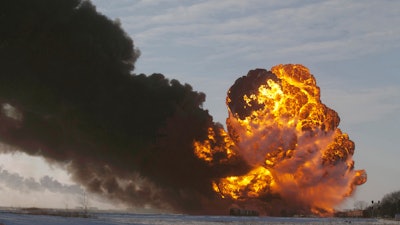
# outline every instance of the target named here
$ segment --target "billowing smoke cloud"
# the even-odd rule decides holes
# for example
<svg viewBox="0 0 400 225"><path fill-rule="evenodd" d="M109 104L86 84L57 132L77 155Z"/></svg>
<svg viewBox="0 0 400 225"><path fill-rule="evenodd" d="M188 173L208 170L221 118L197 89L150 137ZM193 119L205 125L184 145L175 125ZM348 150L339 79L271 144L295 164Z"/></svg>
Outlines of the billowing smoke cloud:
<svg viewBox="0 0 400 225"><path fill-rule="evenodd" d="M135 62L140 54L130 37L122 30L119 24L98 13L90 1L72 0L17 0L2 2L0 8L0 99L0 140L32 155L41 155L51 162L67 163L74 179L91 191L134 206L149 206L190 211L198 210L215 197L210 185L210 180L238 171L243 174L247 166L238 156L217 165L210 165L199 159L193 153L193 140L206 140L208 127L222 127L212 122L212 117L202 107L206 95L192 90L190 85L167 79L161 74L143 75L132 74Z"/></svg>

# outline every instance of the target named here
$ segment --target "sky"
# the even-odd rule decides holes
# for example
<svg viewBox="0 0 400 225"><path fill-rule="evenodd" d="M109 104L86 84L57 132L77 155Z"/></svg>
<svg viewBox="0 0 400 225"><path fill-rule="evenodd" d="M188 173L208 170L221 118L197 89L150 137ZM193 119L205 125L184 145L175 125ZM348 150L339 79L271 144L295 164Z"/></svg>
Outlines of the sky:
<svg viewBox="0 0 400 225"><path fill-rule="evenodd" d="M140 1L124 0L92 0L98 11L110 18L118 21L142 53L135 65L134 74L162 73L168 78L189 84L196 90L206 94L206 100L203 107L209 110L215 121L225 124L227 109L225 104L226 92L237 78L256 68L270 68L277 64L297 63L305 65L315 77L320 88L322 102L339 113L341 120L339 128L350 136L356 145L354 157L356 169L366 169L369 181L357 189L355 195L350 198L344 207L352 207L354 201L362 200L367 202L380 200L385 194L400 190L400 172L398 146L400 135L400 77L400 1L382 0L348 1L343 0L329 1L229 0L210 1L144 0ZM64 167L49 164L39 157L28 156L22 153L0 154L0 189L10 194L0 196L0 203L16 206L46 206L71 207L78 206L82 191L81 187L73 182ZM102 208L113 207L100 198L94 196L91 204Z"/></svg>

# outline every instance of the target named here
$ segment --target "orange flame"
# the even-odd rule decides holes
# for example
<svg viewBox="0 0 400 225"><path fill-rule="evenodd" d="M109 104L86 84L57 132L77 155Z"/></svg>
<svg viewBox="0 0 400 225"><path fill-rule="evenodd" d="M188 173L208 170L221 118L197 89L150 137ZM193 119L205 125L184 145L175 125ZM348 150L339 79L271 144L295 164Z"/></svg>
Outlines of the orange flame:
<svg viewBox="0 0 400 225"><path fill-rule="evenodd" d="M313 76L305 66L288 64L275 66L269 71L259 69L250 71L248 75L238 79L228 92L227 103L229 110L227 121L228 135L221 127L219 130L209 129L208 140L194 142L194 151L198 158L210 163L215 153L223 151L229 157L237 154L244 158L252 168L247 174L239 176L233 176L217 179L212 183L212 189L222 197L240 201L248 199L262 199L266 196L273 194L279 195L282 200L295 206L302 210L307 210L312 213L333 212L333 208L354 192L356 185L361 185L368 179L364 170L354 170L354 162L352 158L355 146L348 136L338 128L340 119L337 113L323 104L320 99L320 91ZM217 136L223 137L219 144L216 140Z"/></svg>

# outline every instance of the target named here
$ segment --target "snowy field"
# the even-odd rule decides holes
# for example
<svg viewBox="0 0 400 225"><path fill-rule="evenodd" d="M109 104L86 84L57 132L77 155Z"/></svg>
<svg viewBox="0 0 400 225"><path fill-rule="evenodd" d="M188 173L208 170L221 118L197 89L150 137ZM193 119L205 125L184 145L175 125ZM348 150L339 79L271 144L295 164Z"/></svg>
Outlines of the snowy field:
<svg viewBox="0 0 400 225"><path fill-rule="evenodd" d="M94 218L79 218L33 215L8 213L4 212L0 214L0 224L9 225L30 225L34 224L41 225L122 225L126 224L139 225L192 225L215 224L251 225L265 224L274 225L290 225L294 224L315 225L335 225L339 224L347 225L351 224L362 225L375 225L396 224L400 225L400 221L395 221L376 219L361 219L349 218L345 219L339 218L292 218L270 217L242 217L220 216L194 216L182 215L160 214L118 214L112 213L94 214Z"/></svg>

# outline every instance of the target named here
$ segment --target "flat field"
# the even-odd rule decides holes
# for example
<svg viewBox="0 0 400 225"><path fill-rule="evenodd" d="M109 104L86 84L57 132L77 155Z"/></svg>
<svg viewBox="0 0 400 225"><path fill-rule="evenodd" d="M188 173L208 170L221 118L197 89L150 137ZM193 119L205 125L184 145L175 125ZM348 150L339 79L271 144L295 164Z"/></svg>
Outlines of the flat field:
<svg viewBox="0 0 400 225"><path fill-rule="evenodd" d="M310 225L355 225L400 225L400 221L387 220L381 219L345 218L296 218L274 217L243 217L221 216L197 216L170 214L140 214L118 213L93 213L91 218L67 217L43 215L34 215L5 212L0 212L0 224L5 225L30 225L34 224L43 225L124 225L128 224L135 225L185 225L189 224L194 225L204 225L208 224L225 225L257 225L261 224L276 225L293 225L297 224Z"/></svg>

